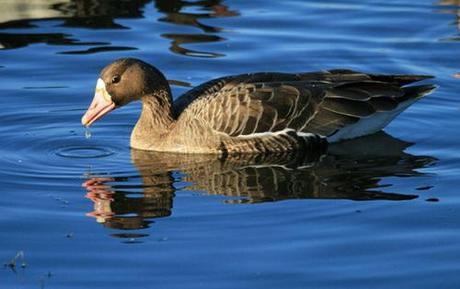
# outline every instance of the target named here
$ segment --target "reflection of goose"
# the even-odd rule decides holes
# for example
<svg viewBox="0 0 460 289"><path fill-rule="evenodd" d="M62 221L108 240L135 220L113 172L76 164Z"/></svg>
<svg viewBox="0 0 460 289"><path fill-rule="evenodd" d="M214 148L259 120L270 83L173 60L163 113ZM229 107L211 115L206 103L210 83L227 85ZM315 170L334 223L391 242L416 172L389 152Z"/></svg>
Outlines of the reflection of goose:
<svg viewBox="0 0 460 289"><path fill-rule="evenodd" d="M433 85L406 86L412 83L430 77L413 75L373 75L347 70L338 70L295 74L283 73L260 73L229 76L209 81L189 91L173 102L169 85L163 74L157 68L137 59L127 58L118 60L104 68L97 83L96 92L92 103L82 119L82 124L88 126L101 117L116 108L141 99L143 106L141 115L131 135L131 146L137 149L189 153L213 153L222 154L278 152L296 150L309 151L322 144L325 138L332 142L348 139L374 133L380 130L396 116L414 102L434 89Z"/></svg>
<svg viewBox="0 0 460 289"><path fill-rule="evenodd" d="M140 174L141 182L137 176L93 178L84 183L90 197L95 203L94 212L90 214L97 217L100 222L111 227L128 229L145 227L152 218L167 216L171 214L173 196L175 191L174 184L180 181L190 183L189 190L196 190L209 194L216 194L228 196L232 202L259 202L303 198L364 200L410 200L418 196L392 193L388 192L388 187L381 184L381 178L395 176L410 177L424 174L416 170L434 163L435 159L427 156L415 156L402 152L411 144L395 139L382 132L374 135L330 146L331 153L320 159L305 159L304 155L287 154L230 156L223 158L211 155L198 155L188 154L182 155L132 150L132 160ZM111 187L105 182L114 182ZM129 197L133 193L137 197Z"/></svg>
<svg viewBox="0 0 460 289"><path fill-rule="evenodd" d="M160 171L156 173L142 175L144 185L134 186L119 186L114 190L108 186L103 184L105 182L114 181L115 179L109 177L92 179L84 183L88 190L86 197L94 202L94 211L87 214L106 226L121 229L137 229L147 227L151 223L149 219L169 216L171 212L174 189L172 185L174 180L167 171ZM126 181L128 178L117 178L118 181ZM143 196L138 198L139 193Z"/></svg>

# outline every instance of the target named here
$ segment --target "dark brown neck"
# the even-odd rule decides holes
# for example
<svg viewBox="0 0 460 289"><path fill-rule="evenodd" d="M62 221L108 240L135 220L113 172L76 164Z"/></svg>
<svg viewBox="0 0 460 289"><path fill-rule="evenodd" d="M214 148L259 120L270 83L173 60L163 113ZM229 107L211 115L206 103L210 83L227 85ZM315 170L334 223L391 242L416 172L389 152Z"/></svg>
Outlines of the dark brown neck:
<svg viewBox="0 0 460 289"><path fill-rule="evenodd" d="M172 99L169 87L165 87L158 89L152 94L146 95L141 98L142 102L142 111L138 121L135 126L131 135L131 146L138 149L150 149L155 148L170 131L171 126L174 122L172 110Z"/></svg>

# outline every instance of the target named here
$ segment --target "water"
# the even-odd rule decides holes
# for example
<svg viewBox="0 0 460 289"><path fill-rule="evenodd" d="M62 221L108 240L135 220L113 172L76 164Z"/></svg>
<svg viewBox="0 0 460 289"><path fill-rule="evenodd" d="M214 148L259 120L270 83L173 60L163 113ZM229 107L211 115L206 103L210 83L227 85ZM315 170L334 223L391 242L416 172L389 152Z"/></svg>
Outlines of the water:
<svg viewBox="0 0 460 289"><path fill-rule="evenodd" d="M1 196L0 201L0 260L7 265L0 270L0 288L439 288L459 288L460 226L459 168L460 164L458 126L460 107L458 92L460 65L459 3L455 1L299 1L75 1L21 1L1 1L0 24L0 134L2 138L0 165ZM94 125L91 138L86 138L80 119L92 97L99 70L114 59L127 56L137 57L154 64L171 80L175 96L204 81L224 75L255 71L306 71L336 68L348 68L370 72L431 74L439 88L430 96L419 101L388 126L384 133L334 146L322 160L302 159L292 155L278 155L265 158L239 157L223 161L206 156L185 156L134 151L129 150L129 134L139 113L139 104L133 104L112 113ZM8 266L15 259L16 267Z"/></svg>

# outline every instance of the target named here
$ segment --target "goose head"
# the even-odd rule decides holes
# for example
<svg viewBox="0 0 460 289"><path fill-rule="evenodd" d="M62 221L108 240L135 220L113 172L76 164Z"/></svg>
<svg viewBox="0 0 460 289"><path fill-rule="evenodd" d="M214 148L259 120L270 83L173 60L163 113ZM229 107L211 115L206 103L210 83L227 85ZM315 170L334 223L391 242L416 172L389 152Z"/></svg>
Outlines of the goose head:
<svg viewBox="0 0 460 289"><path fill-rule="evenodd" d="M95 93L92 101L86 112L82 117L81 121L84 126L89 126L97 120L116 108L123 106L133 101L139 100L148 95L155 95L157 91L163 89L167 83L162 73L157 69L149 64L134 58L119 59L108 65L102 70L96 84Z"/></svg>

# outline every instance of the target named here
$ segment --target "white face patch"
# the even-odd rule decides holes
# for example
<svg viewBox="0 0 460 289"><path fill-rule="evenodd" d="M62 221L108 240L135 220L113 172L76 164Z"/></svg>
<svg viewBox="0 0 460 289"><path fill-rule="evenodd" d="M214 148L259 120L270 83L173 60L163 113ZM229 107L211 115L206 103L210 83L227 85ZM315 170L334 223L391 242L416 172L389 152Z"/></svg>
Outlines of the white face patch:
<svg viewBox="0 0 460 289"><path fill-rule="evenodd" d="M109 93L107 92L106 87L104 81L100 78L99 77L96 85L95 94L98 94L102 96L106 101L111 102L112 102L112 99Z"/></svg>

